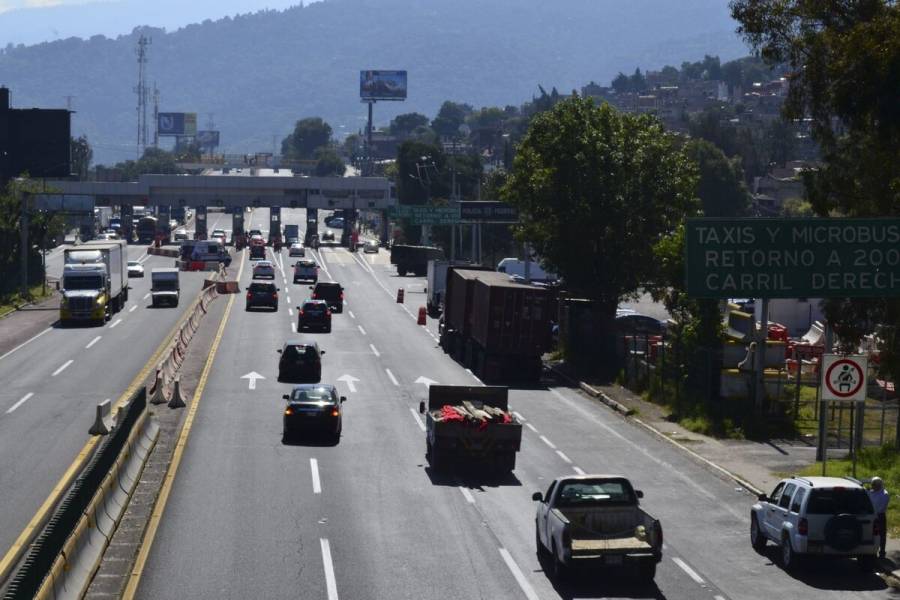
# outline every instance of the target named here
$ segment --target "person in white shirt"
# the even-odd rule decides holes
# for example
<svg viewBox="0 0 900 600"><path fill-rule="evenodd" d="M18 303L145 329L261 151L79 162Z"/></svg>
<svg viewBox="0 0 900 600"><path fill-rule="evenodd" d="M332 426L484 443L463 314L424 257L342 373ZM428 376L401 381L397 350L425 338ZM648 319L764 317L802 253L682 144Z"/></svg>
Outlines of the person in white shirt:
<svg viewBox="0 0 900 600"><path fill-rule="evenodd" d="M868 492L876 514L876 523L881 531L879 558L885 558L885 551L887 534L886 519L886 511L889 503L890 497L889 493L884 488L883 482L881 478L876 476L871 479L871 488Z"/></svg>

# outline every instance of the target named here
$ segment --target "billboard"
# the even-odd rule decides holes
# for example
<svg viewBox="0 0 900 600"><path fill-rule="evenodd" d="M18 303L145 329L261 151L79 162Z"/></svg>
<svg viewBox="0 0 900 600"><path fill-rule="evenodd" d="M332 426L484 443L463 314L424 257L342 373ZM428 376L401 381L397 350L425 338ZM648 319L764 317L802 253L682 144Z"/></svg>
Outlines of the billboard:
<svg viewBox="0 0 900 600"><path fill-rule="evenodd" d="M364 101L389 100L405 100L407 96L407 71L371 70L360 71L360 98Z"/></svg>
<svg viewBox="0 0 900 600"><path fill-rule="evenodd" d="M158 114L157 130L159 136L195 136L197 133L197 113L182 113L166 112Z"/></svg>
<svg viewBox="0 0 900 600"><path fill-rule="evenodd" d="M211 130L202 130L197 132L195 139L196 143L201 147L209 148L214 147L218 147L219 145L220 132Z"/></svg>
<svg viewBox="0 0 900 600"><path fill-rule="evenodd" d="M68 177L70 173L70 111L63 109L9 109L0 111L0 181L6 177L14 177L26 172L32 177Z"/></svg>

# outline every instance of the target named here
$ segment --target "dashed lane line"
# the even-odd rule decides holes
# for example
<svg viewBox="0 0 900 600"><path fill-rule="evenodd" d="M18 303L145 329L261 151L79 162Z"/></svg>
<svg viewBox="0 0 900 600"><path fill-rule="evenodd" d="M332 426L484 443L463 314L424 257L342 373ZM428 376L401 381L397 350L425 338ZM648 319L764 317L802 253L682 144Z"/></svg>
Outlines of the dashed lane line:
<svg viewBox="0 0 900 600"><path fill-rule="evenodd" d="M570 458L560 450L556 450L556 454L565 462L567 463L571 463L572 462Z"/></svg>
<svg viewBox="0 0 900 600"><path fill-rule="evenodd" d="M315 494L320 494L322 489L321 486L321 482L319 472L317 459L313 458L310 458L310 463L312 480L313 492Z"/></svg>
<svg viewBox="0 0 900 600"><path fill-rule="evenodd" d="M357 319L356 318L355 314L351 311L348 311L348 315L353 319Z"/></svg>
<svg viewBox="0 0 900 600"><path fill-rule="evenodd" d="M528 581L519 567L508 551L504 548L500 547L499 551L504 561L514 577L516 581L528 600L539 600L539 597Z"/></svg>
<svg viewBox="0 0 900 600"><path fill-rule="evenodd" d="M118 319L111 324L109 325L109 329L112 329L119 325L122 321L121 317L120 319Z"/></svg>
<svg viewBox="0 0 900 600"><path fill-rule="evenodd" d="M145 300L149 298L151 294L149 292L143 296L142 299Z"/></svg>
<svg viewBox="0 0 900 600"><path fill-rule="evenodd" d="M339 600L334 569L329 541L325 538L320 538L321 549L326 580L326 588L328 600Z"/></svg>
<svg viewBox="0 0 900 600"><path fill-rule="evenodd" d="M468 503L475 504L475 499L473 495L470 490L462 486L459 486L460 491L465 498Z"/></svg>
<svg viewBox="0 0 900 600"><path fill-rule="evenodd" d="M515 411L513 411L513 415L520 421L523 422L523 423L527 421L519 412Z"/></svg>
<svg viewBox="0 0 900 600"><path fill-rule="evenodd" d="M581 475L585 475L586 473L584 470L577 466L573 466L573 470L574 470L576 474Z"/></svg>
<svg viewBox="0 0 900 600"><path fill-rule="evenodd" d="M29 392L18 401L14 404L8 409L7 408L6 414L9 414L13 412L23 404L29 400L35 394Z"/></svg>
<svg viewBox="0 0 900 600"><path fill-rule="evenodd" d="M540 439L550 448L555 450L556 446L545 436L544 435L540 435Z"/></svg>
<svg viewBox="0 0 900 600"><path fill-rule="evenodd" d="M85 349L89 349L99 341L102 339L102 336L97 336L91 340L85 347Z"/></svg>
<svg viewBox="0 0 900 600"><path fill-rule="evenodd" d="M54 377L58 375L72 364L75 361L72 359L70 359L62 365L55 370L50 376Z"/></svg>
<svg viewBox="0 0 900 600"><path fill-rule="evenodd" d="M419 414L411 407L409 409L415 420L417 424L422 431L426 430L425 424L423 422Z"/></svg>
<svg viewBox="0 0 900 600"><path fill-rule="evenodd" d="M380 353L377 349L373 344L369 344L370 347L372 351L376 357L380 357Z"/></svg>
<svg viewBox="0 0 900 600"><path fill-rule="evenodd" d="M678 557L673 557L672 560L693 580L700 585L705 585L705 582L701 576L688 565L688 564Z"/></svg>
<svg viewBox="0 0 900 600"><path fill-rule="evenodd" d="M131 312L135 311L138 307L136 304L129 309L129 312Z"/></svg>
<svg viewBox="0 0 900 600"><path fill-rule="evenodd" d="M361 334L363 335L367 335L366 330L360 325L358 325L358 328Z"/></svg>
<svg viewBox="0 0 900 600"><path fill-rule="evenodd" d="M391 381L395 386L399 386L399 382L389 368L385 368L386 373Z"/></svg>
<svg viewBox="0 0 900 600"><path fill-rule="evenodd" d="M532 431L535 433L538 433L538 431L535 427L535 426L530 423L525 423L526 427L527 427Z"/></svg>

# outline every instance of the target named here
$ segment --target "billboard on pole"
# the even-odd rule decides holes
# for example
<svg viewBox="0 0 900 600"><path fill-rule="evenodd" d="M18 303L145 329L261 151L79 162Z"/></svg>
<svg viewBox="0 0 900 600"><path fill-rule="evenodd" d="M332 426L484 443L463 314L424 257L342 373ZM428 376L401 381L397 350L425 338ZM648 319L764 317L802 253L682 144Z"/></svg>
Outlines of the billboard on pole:
<svg viewBox="0 0 900 600"><path fill-rule="evenodd" d="M207 148L218 147L219 143L220 132L213 130L202 130L197 132L195 139L196 143L201 147Z"/></svg>
<svg viewBox="0 0 900 600"><path fill-rule="evenodd" d="M158 114L157 130L159 136L193 136L197 135L197 113L185 113L165 112Z"/></svg>
<svg viewBox="0 0 900 600"><path fill-rule="evenodd" d="M360 97L362 101L393 100L401 101L407 98L407 70L362 70L360 74Z"/></svg>

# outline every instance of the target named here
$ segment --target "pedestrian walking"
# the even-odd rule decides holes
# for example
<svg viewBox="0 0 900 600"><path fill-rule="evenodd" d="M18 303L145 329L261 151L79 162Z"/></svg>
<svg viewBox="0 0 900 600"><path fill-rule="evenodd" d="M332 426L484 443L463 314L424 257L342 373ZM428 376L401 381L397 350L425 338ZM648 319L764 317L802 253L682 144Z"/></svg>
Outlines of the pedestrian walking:
<svg viewBox="0 0 900 600"><path fill-rule="evenodd" d="M887 533L886 520L886 512L890 498L881 478L876 476L871 479L871 488L868 492L876 514L876 523L881 534L880 540L879 558L885 558L886 554L885 550L886 546Z"/></svg>

